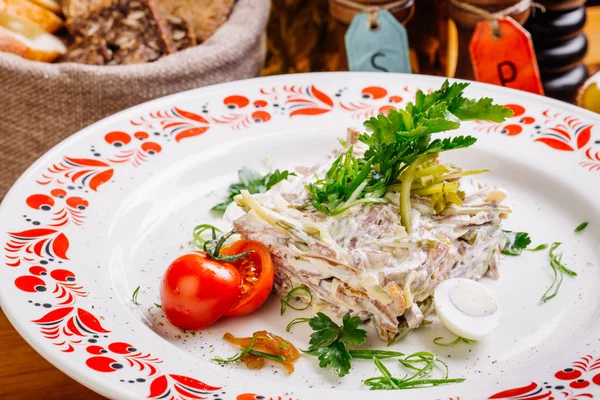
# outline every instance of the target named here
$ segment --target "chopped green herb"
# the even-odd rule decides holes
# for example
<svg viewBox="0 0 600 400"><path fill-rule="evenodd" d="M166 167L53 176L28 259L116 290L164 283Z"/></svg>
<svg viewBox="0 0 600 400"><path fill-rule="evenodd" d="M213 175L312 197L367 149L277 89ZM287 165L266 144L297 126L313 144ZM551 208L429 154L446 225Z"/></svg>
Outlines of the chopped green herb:
<svg viewBox="0 0 600 400"><path fill-rule="evenodd" d="M524 250L526 250L535 252L536 251L540 251L545 249L549 247L549 245L547 244L541 244L533 248L528 248Z"/></svg>
<svg viewBox="0 0 600 400"><path fill-rule="evenodd" d="M288 332L289 333L293 325L300 323L309 322L310 320L310 318L294 318L286 327L286 332Z"/></svg>
<svg viewBox="0 0 600 400"><path fill-rule="evenodd" d="M574 232L580 232L584 230L588 225L589 224L587 221L580 224L580 225L575 228Z"/></svg>
<svg viewBox="0 0 600 400"><path fill-rule="evenodd" d="M388 115L381 114L366 121L364 125L370 133L361 134L358 140L369 146L363 158L356 159L352 148L335 160L324 178L307 186L314 208L329 215L336 215L357 204L385 202L383 197L388 189L400 178L406 183L413 176L417 167L427 159L435 159L440 152L468 147L476 143L476 138L468 136L431 140L431 134L458 129L461 121L477 119L501 122L512 115L512 111L500 105L494 105L489 98L474 100L464 98L462 94L468 83L453 83L451 86L447 80L439 90L426 94L421 91L417 92L415 102L409 104L402 110L390 110ZM405 183L409 190L402 190L400 201L406 210L406 204L410 205L410 185ZM409 221L402 220L403 225L409 230ZM407 169L407 176L400 175Z"/></svg>
<svg viewBox="0 0 600 400"><path fill-rule="evenodd" d="M396 358L404 356L405 354L401 352L380 350L370 350L349 350L349 353L353 359L367 359L371 360L374 356L379 359Z"/></svg>
<svg viewBox="0 0 600 400"><path fill-rule="evenodd" d="M320 367L325 368L330 365L338 376L344 376L351 370L351 355L345 345L358 345L363 344L366 339L367 334L365 330L357 328L362 322L359 317L351 317L349 313L346 313L343 318L342 326L339 326L323 313L319 312L316 316L312 317L309 322L309 325L315 332L311 334L309 349L304 352L318 357Z"/></svg>
<svg viewBox="0 0 600 400"><path fill-rule="evenodd" d="M288 307L294 310L300 311L308 309L312 303L313 300L312 293L306 285L302 284L294 287L291 281L288 276L288 279L292 288L287 294L285 298L280 299L281 305L280 315L284 315ZM295 292L304 292L309 298L309 302L303 307L296 307L289 303L294 297Z"/></svg>
<svg viewBox="0 0 600 400"><path fill-rule="evenodd" d="M261 175L257 172L247 167L243 167L238 172L239 182L229 186L228 191L228 197L226 201L218 204L211 209L218 213L224 213L227 207L233 202L236 195L240 194L242 190L247 190L251 194L263 193L279 182L286 179L290 176L295 176L295 173L285 170L281 171L278 169L265 175Z"/></svg>
<svg viewBox="0 0 600 400"><path fill-rule="evenodd" d="M250 349L249 354L267 359L269 359L274 361L285 362L286 360L283 356L279 356L264 352L256 350L251 350Z"/></svg>
<svg viewBox="0 0 600 400"><path fill-rule="evenodd" d="M196 226L193 230L194 243L197 248L203 249L204 244L207 240L202 237L203 233L207 231L212 231L221 233L220 229L212 225L208 224L203 224Z"/></svg>
<svg viewBox="0 0 600 400"><path fill-rule="evenodd" d="M561 285L563 280L564 274L573 277L577 276L576 272L566 267L562 262L563 253L556 254L555 251L561 244L560 242L554 242L550 247L549 253L550 259L550 265L552 269L554 279L552 283L542 297L541 301L546 302L556 296Z"/></svg>
<svg viewBox="0 0 600 400"><path fill-rule="evenodd" d="M404 367L410 370L415 371L413 375L407 375L402 378L395 378L377 357L373 357L373 361L380 372L382 376L367 379L363 382L372 390L399 390L439 386L454 383L464 382L465 378L448 378L448 366L433 353L425 352L417 352L397 361ZM444 378L438 379L429 378L436 366L445 370L445 374Z"/></svg>
<svg viewBox="0 0 600 400"><path fill-rule="evenodd" d="M442 339L443 341L443 337L438 337L434 338L433 343L439 346L441 346L448 347L453 346L459 343L464 342L462 343L473 344L477 342L474 340L468 339L458 336L454 341L448 342L441 342Z"/></svg>
<svg viewBox="0 0 600 400"><path fill-rule="evenodd" d="M503 230L506 240L505 245L502 251L502 254L514 256L517 256L521 254L523 250L527 248L531 243L531 239L526 232L515 232Z"/></svg>
<svg viewBox="0 0 600 400"><path fill-rule="evenodd" d="M160 304L154 303L154 306L160 309L162 309L162 305Z"/></svg>
<svg viewBox="0 0 600 400"><path fill-rule="evenodd" d="M135 305L139 306L142 304L140 303L139 303L137 299L140 288L140 286L138 286L134 291L132 295L132 301Z"/></svg>

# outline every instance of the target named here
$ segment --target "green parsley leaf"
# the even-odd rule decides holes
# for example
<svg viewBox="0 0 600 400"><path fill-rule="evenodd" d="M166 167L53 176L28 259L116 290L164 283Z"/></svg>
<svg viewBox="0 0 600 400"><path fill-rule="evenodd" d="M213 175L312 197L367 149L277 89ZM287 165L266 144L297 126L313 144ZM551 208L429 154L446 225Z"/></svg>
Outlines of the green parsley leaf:
<svg viewBox="0 0 600 400"><path fill-rule="evenodd" d="M213 206L212 211L219 213L224 213L227 207L234 201L234 197L241 193L242 190L247 190L251 194L264 193L276 184L286 179L290 176L295 176L295 173L285 170L281 171L278 169L263 176L251 168L243 167L238 172L238 177L240 182L230 185L228 189L228 197L226 201Z"/></svg>
<svg viewBox="0 0 600 400"><path fill-rule="evenodd" d="M359 317L351 317L349 313L346 313L343 318L343 326L340 332L339 341L346 344L359 345L365 342L367 335L366 331L357 327L363 322Z"/></svg>
<svg viewBox="0 0 600 400"><path fill-rule="evenodd" d="M521 254L523 250L527 248L531 243L531 239L527 233L523 232L515 232L503 230L506 240L504 248L501 253L505 255L517 256Z"/></svg>
<svg viewBox="0 0 600 400"><path fill-rule="evenodd" d="M309 343L310 344L309 351L314 350L319 347L324 346L328 346L338 339L340 332L340 327L326 315L320 312L316 316L310 319L309 325L315 332L311 336Z"/></svg>
<svg viewBox="0 0 600 400"><path fill-rule="evenodd" d="M346 346L348 344L358 345L363 344L366 339L367 333L362 329L357 328L361 322L360 318L352 316L347 312L343 318L343 322L341 327L334 322L325 314L320 312L309 320L309 326L314 330L309 341L310 346L306 353L313 355L318 357L320 367L324 368L331 365L335 373L339 376L344 376L350 371L351 367L350 361L352 357Z"/></svg>
<svg viewBox="0 0 600 400"><path fill-rule="evenodd" d="M331 365L336 375L341 377L349 373L352 364L350 363L351 357L345 345L341 342L335 342L328 346L316 348L316 350L320 368L325 368L329 365Z"/></svg>

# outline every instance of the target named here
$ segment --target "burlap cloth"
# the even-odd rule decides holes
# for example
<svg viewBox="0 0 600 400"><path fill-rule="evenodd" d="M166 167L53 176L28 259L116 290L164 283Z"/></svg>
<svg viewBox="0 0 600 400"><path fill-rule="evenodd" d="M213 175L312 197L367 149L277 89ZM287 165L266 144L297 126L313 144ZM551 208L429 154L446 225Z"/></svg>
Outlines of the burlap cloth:
<svg viewBox="0 0 600 400"><path fill-rule="evenodd" d="M131 106L166 95L194 88L258 75L263 65L265 48L264 34L269 11L269 0L237 0L228 20L215 34L202 44L163 58L153 63L127 66L92 66L77 64L48 64L28 61L7 53L0 53L0 200L25 169L42 154L60 141L95 121Z"/></svg>

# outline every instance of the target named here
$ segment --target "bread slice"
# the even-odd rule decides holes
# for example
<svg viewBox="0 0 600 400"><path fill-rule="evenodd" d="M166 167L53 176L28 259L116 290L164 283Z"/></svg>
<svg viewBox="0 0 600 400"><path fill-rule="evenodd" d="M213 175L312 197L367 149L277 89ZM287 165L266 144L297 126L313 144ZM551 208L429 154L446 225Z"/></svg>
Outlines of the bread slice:
<svg viewBox="0 0 600 400"><path fill-rule="evenodd" d="M62 12L67 20L72 20L84 17L84 16L92 11L101 7L107 3L105 0L63 0L59 3L61 3Z"/></svg>
<svg viewBox="0 0 600 400"><path fill-rule="evenodd" d="M98 8L89 10L81 17L67 21L68 30L75 36L75 41L61 61L111 65L120 64L133 64L154 61L164 55L171 54L177 50L165 20L161 19L157 14L152 0L109 0L101 4Z"/></svg>
<svg viewBox="0 0 600 400"><path fill-rule="evenodd" d="M60 5L58 1L56 0L31 0L31 2L39 6L51 11L56 14L60 15L62 14L62 10Z"/></svg>
<svg viewBox="0 0 600 400"><path fill-rule="evenodd" d="M157 5L161 14L167 16L174 16L186 20L195 34L199 43L203 42L211 36L226 20L231 10L234 0L156 0Z"/></svg>
<svg viewBox="0 0 600 400"><path fill-rule="evenodd" d="M177 51L192 47L197 45L197 38L194 32L191 27L185 19L170 15L166 17L166 22Z"/></svg>
<svg viewBox="0 0 600 400"><path fill-rule="evenodd" d="M0 12L0 51L9 52L23 57L30 60L50 62L66 52L66 47L58 38L48 33L37 25L29 21L18 18L4 12Z"/></svg>
<svg viewBox="0 0 600 400"><path fill-rule="evenodd" d="M63 26L63 22L57 15L45 8L39 6L27 0L0 0L0 10L14 16L26 19L37 24L46 31L51 33L56 31Z"/></svg>

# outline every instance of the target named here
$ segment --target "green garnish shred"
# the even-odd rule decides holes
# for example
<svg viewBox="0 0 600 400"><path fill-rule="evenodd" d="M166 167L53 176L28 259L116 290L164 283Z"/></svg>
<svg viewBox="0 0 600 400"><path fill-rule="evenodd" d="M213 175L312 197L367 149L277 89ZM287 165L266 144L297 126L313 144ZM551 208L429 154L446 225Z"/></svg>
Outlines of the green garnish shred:
<svg viewBox="0 0 600 400"><path fill-rule="evenodd" d="M276 184L286 179L290 176L295 176L295 173L285 170L281 171L278 169L270 173L263 175L252 169L247 167L243 167L238 172L239 182L229 186L227 200L211 208L215 213L223 214L229 205L234 201L234 197L240 194L242 190L246 190L251 194L264 193Z"/></svg>
<svg viewBox="0 0 600 400"><path fill-rule="evenodd" d="M474 340L468 339L458 336L456 339L450 342L442 342L443 338L444 337L437 337L433 339L433 343L438 346L449 347L451 347L457 344L462 343L470 344L474 344L477 342Z"/></svg>
<svg viewBox="0 0 600 400"><path fill-rule="evenodd" d="M448 378L448 366L434 354L429 352L417 352L400 359L399 357L398 362L405 368L415 372L411 375L406 375L402 378L393 377L391 373L378 357L373 357L373 362L382 375L364 380L364 384L372 390L400 390L431 387L463 382L465 378ZM439 379L431 378L431 375L436 368L444 370L444 377Z"/></svg>
<svg viewBox="0 0 600 400"><path fill-rule="evenodd" d="M194 227L193 232L194 243L197 248L203 249L204 243L208 240L203 237L203 235L206 231L212 232L217 232L222 233L220 229L212 225L208 224L202 224Z"/></svg>
<svg viewBox="0 0 600 400"><path fill-rule="evenodd" d="M140 286L139 286L133 291L132 296L132 301L135 305L139 306L142 304L138 302L138 296L140 288Z"/></svg>
<svg viewBox="0 0 600 400"><path fill-rule="evenodd" d="M310 320L310 318L296 318L291 321L290 321L286 327L286 332L290 333L292 326L293 326L299 323L309 322Z"/></svg>
<svg viewBox="0 0 600 400"><path fill-rule="evenodd" d="M552 283L545 292L541 299L544 303L556 296L563 281L564 275L572 277L576 277L577 273L567 267L562 261L563 253L554 253L561 244L560 242L554 242L550 247L549 253L550 261L550 266L552 270L554 278Z"/></svg>
<svg viewBox="0 0 600 400"><path fill-rule="evenodd" d="M285 298L280 299L281 304L280 315L284 315L288 307L294 310L301 311L308 309L311 305L313 300L312 292L310 290L306 285L302 284L294 287L292 283L288 276L289 283L292 288L287 294ZM294 297L295 292L304 292L309 298L309 302L303 307L297 307L291 304L290 303ZM292 326L288 325L290 328Z"/></svg>
<svg viewBox="0 0 600 400"><path fill-rule="evenodd" d="M574 232L580 232L584 230L589 224L587 221L585 222L583 222L575 228Z"/></svg>

